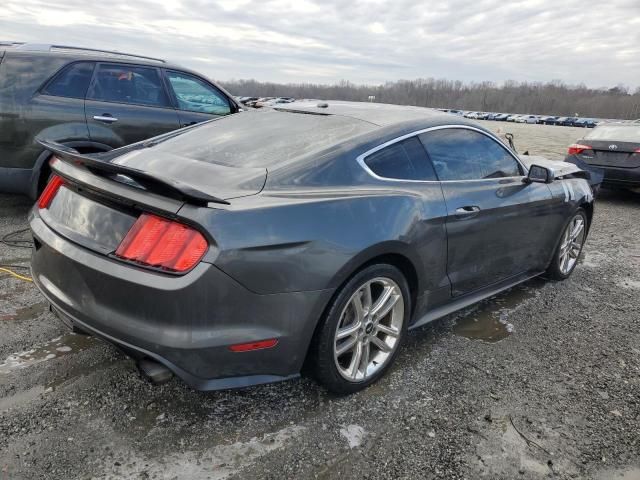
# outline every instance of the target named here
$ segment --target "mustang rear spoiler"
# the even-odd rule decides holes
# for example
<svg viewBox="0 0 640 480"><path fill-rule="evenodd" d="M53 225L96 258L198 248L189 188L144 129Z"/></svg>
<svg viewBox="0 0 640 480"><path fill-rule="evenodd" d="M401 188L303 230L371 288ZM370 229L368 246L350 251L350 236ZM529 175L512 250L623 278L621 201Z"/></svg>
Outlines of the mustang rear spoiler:
<svg viewBox="0 0 640 480"><path fill-rule="evenodd" d="M205 205L210 202L225 204L229 205L228 201L208 194L176 180L159 176L155 174L152 175L140 170L106 161L92 156L80 154L76 150L55 142L46 140L37 140L39 144L52 153L61 160L71 163L83 165L91 169L113 174L120 174L125 175L130 178L143 184L159 185L176 193L186 201L193 203Z"/></svg>

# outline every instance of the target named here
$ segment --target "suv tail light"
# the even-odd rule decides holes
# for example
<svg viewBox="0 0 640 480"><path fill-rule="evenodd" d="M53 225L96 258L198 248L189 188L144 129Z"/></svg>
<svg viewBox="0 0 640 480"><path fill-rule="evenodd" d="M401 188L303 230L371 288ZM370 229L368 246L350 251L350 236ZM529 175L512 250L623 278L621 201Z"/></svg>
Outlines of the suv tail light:
<svg viewBox="0 0 640 480"><path fill-rule="evenodd" d="M144 213L136 221L118 247L115 253L118 257L148 266L175 272L184 272L194 267L204 255L208 247L208 242L200 232L186 225L151 214Z"/></svg>
<svg viewBox="0 0 640 480"><path fill-rule="evenodd" d="M62 185L64 184L64 180L58 175L53 175L46 186L38 200L38 209L47 209L50 205L53 199Z"/></svg>
<svg viewBox="0 0 640 480"><path fill-rule="evenodd" d="M638 148L633 152L636 153L640 153L640 148Z"/></svg>
<svg viewBox="0 0 640 480"><path fill-rule="evenodd" d="M579 154L586 150L592 150L592 147L590 146L585 145L581 144L573 144L569 146L568 150L568 154L571 155Z"/></svg>

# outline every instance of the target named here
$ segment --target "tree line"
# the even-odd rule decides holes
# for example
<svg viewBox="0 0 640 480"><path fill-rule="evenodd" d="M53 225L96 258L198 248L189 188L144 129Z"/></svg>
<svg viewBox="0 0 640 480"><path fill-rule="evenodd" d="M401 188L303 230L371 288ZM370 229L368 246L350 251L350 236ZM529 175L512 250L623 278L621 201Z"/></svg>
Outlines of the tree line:
<svg viewBox="0 0 640 480"><path fill-rule="evenodd" d="M525 82L507 81L500 85L493 82L465 82L453 80L428 78L411 80L400 80L377 85L359 85L345 80L330 85L307 83L295 83L283 84L253 80L235 80L219 82L234 95L263 97L268 96L276 97L282 96L331 100L366 101L373 95L376 102L440 108L509 113L591 117L596 118L634 119L640 118L640 87L633 92L623 85L604 89L589 88L584 85L569 85L559 81L543 82Z"/></svg>

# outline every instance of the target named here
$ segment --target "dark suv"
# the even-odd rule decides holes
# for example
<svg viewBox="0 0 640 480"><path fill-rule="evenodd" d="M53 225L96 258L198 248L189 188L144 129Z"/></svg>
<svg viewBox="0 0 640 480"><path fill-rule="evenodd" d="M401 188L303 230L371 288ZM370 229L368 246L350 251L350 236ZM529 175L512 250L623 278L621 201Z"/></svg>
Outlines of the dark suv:
<svg viewBox="0 0 640 480"><path fill-rule="evenodd" d="M29 194L33 199L49 177L48 154L36 141L36 137L56 141L84 153L103 152L186 126L239 111L239 106L228 92L196 73L168 64L164 60L115 52L53 45L32 45L0 42L0 191Z"/></svg>

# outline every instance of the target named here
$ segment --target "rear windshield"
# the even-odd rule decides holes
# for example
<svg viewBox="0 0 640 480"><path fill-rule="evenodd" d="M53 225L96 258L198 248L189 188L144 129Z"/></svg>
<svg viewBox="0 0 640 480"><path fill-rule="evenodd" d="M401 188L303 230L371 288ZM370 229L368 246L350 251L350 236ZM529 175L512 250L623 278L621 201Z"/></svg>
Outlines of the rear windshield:
<svg viewBox="0 0 640 480"><path fill-rule="evenodd" d="M597 127L587 135L584 137L585 139L627 142L640 143L640 125L603 125Z"/></svg>
<svg viewBox="0 0 640 480"><path fill-rule="evenodd" d="M311 153L323 150L357 135L371 131L377 127L361 120L333 115L319 115L276 111L270 109L256 112L243 112L220 119L186 132L163 142L153 148L158 151L201 161L235 167L267 167Z"/></svg>

